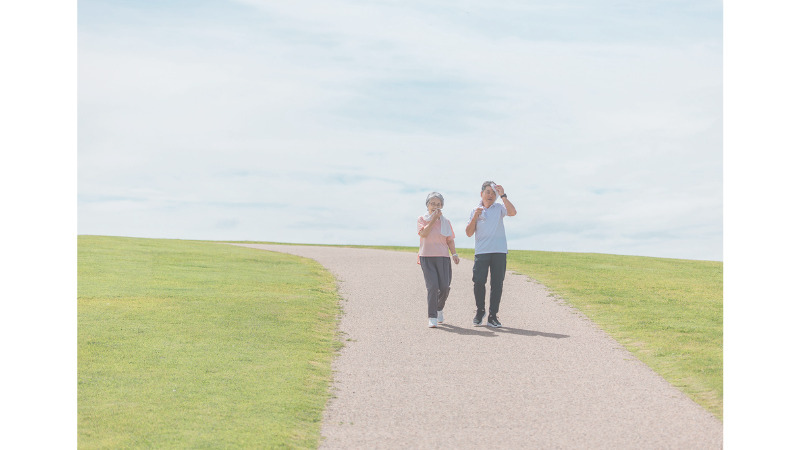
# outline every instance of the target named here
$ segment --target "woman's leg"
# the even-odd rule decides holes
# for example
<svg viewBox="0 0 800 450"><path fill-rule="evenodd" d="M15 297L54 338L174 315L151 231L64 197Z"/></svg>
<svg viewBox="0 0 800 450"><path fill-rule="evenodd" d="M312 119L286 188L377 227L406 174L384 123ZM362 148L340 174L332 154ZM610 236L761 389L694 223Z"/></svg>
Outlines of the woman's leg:
<svg viewBox="0 0 800 450"><path fill-rule="evenodd" d="M436 265L436 257L420 257L420 265L422 269L426 285L427 290L428 318L437 318L437 307L440 288L438 271Z"/></svg>
<svg viewBox="0 0 800 450"><path fill-rule="evenodd" d="M439 263L439 282L440 290L438 299L437 310L441 312L444 308L445 304L450 292L450 286L452 279L452 265L449 257L441 257Z"/></svg>

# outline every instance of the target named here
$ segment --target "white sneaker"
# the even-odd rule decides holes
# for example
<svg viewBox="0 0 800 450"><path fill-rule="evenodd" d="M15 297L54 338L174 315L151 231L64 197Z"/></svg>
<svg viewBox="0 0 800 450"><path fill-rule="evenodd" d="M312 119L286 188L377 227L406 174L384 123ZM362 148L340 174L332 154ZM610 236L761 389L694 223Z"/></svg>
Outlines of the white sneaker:
<svg viewBox="0 0 800 450"><path fill-rule="evenodd" d="M438 323L443 323L444 319L443 314L443 310L442 312L441 310L437 312L437 319Z"/></svg>
<svg viewBox="0 0 800 450"><path fill-rule="evenodd" d="M429 322L428 327L432 328L437 327L438 320L436 319L438 318L429 318Z"/></svg>

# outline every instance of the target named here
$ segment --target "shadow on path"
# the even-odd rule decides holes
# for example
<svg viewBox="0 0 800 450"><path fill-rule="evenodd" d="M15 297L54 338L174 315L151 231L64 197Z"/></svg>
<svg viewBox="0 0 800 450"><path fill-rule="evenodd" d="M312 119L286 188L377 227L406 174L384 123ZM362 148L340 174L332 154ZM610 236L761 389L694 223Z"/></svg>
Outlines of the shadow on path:
<svg viewBox="0 0 800 450"><path fill-rule="evenodd" d="M516 334L526 336L537 336L560 339L570 337L567 335L540 332L515 328L503 327L490 329L485 326L466 328L456 326L446 323L441 323L436 327L446 331L456 333L460 335L470 335L486 337L497 337L499 333Z"/></svg>
<svg viewBox="0 0 800 450"><path fill-rule="evenodd" d="M495 328L492 330L501 333L516 334L520 335L529 336L537 336L560 339L571 337L568 335L550 333L528 330L506 327L504 326L499 328Z"/></svg>
<svg viewBox="0 0 800 450"><path fill-rule="evenodd" d="M440 323L437 328L450 332L455 333L461 335L469 335L487 337L497 337L497 334L485 329L480 329L480 327L468 328L464 328L456 326L446 323Z"/></svg>

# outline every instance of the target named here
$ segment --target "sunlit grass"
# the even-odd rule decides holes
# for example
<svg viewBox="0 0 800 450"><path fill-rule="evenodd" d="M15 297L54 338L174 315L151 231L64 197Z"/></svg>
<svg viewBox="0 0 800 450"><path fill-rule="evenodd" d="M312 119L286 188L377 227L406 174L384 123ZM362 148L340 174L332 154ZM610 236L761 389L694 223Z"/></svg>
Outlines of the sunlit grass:
<svg viewBox="0 0 800 450"><path fill-rule="evenodd" d="M78 243L78 443L80 448L173 448L222 447L255 448L293 447L316 448L323 408L327 399L332 357L339 345L335 332L339 310L335 281L318 263L293 256L214 243L166 240L79 236Z"/></svg>
<svg viewBox="0 0 800 450"><path fill-rule="evenodd" d="M540 282L580 310L639 358L701 405L721 419L723 406L723 263L717 262L613 255L524 251L511 251L509 255L509 269L525 274Z"/></svg>

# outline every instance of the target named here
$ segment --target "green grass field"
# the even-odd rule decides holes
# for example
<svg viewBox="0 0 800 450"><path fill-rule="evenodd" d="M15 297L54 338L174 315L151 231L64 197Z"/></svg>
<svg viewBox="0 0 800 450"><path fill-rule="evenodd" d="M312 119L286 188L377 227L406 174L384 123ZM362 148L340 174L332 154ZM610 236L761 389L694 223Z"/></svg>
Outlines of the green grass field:
<svg viewBox="0 0 800 450"><path fill-rule="evenodd" d="M510 250L508 258L508 269L538 281L586 315L641 360L703 407L722 420L723 416L723 262L582 253L568 253ZM374 248L417 252L417 247L383 246ZM473 259L475 250L458 248L459 256Z"/></svg>
<svg viewBox="0 0 800 450"><path fill-rule="evenodd" d="M331 361L340 344L335 332L339 310L335 279L315 262L287 255L204 242L86 236L78 236L78 447L83 448L198 448L209 447L266 448L315 448L319 441L319 429L331 377Z"/></svg>
<svg viewBox="0 0 800 450"><path fill-rule="evenodd" d="M508 268L537 280L585 314L641 360L698 403L722 420L723 414L723 266L722 262L684 260L615 255L521 251L510 251Z"/></svg>
<svg viewBox="0 0 800 450"><path fill-rule="evenodd" d="M78 435L80 448L156 447L273 447L314 448L319 442L319 427L331 377L330 363L340 343L336 335L338 300L334 278L316 263L302 258L209 242L78 236ZM666 379L722 420L722 263L600 254L510 251L508 269L532 277L575 306ZM462 257L473 258L472 249L458 249ZM402 251L417 251L411 247L377 247Z"/></svg>

